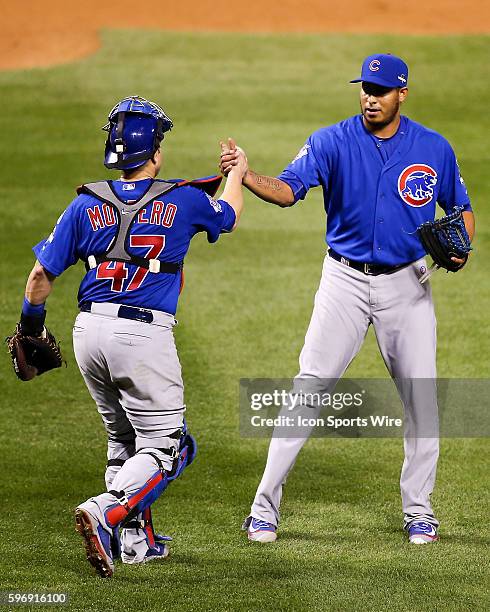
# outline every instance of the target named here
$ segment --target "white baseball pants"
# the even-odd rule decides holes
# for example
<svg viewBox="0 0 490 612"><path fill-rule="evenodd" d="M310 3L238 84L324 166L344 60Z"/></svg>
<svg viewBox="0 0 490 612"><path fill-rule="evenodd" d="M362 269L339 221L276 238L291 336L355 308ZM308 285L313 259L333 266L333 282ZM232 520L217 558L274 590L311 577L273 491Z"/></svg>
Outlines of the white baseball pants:
<svg viewBox="0 0 490 612"><path fill-rule="evenodd" d="M73 327L73 340L76 359L84 380L102 418L108 437L108 465L105 475L107 490L125 491L128 497L138 490L160 469L153 455L156 455L166 470L172 469L172 457L158 449L178 449L179 439L168 437L182 426L185 408L181 370L173 336L174 316L168 313L153 311L154 319L152 323L125 319L117 316L119 305L110 303L92 304L92 313L80 312ZM122 544L124 553L136 555L142 560L147 549L139 530L128 529L123 532ZM100 510L99 519L104 523L104 511L117 500L112 494L106 492L91 498ZM110 465L118 460L125 460L123 465Z"/></svg>
<svg viewBox="0 0 490 612"><path fill-rule="evenodd" d="M434 487L439 448L438 437L418 437L413 434L418 423L423 419L437 424L436 361L436 321L429 283L421 285L419 279L425 269L425 260L420 260L394 273L375 276L366 275L326 256L319 288L316 294L313 312L300 357L300 370L297 378L339 379L360 349L371 323L374 327L379 348L391 376L405 381L398 388L405 412L404 458L400 482L405 527L416 518L438 525L430 503L430 496ZM277 525L279 521L279 507L286 478L307 438L276 438L272 436L266 466L251 509L251 516ZM415 379L432 379L434 384L417 385Z"/></svg>

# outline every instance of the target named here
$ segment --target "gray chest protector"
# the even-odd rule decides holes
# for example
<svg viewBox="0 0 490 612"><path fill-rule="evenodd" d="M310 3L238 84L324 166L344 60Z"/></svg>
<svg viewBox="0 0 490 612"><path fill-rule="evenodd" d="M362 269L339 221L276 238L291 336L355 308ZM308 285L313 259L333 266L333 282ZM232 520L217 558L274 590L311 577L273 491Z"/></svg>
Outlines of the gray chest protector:
<svg viewBox="0 0 490 612"><path fill-rule="evenodd" d="M102 181L85 184L77 190L79 194L85 193L93 196L112 207L116 215L117 221L117 232L107 251L102 253L92 254L87 257L86 267L87 271L96 268L101 262L120 262L133 264L148 270L152 273L176 274L183 268L183 262L168 262L155 259L148 259L128 253L127 249L131 227L137 215L149 202L179 186L179 184L162 181L154 181L148 190L139 201L128 204L118 199L107 181Z"/></svg>

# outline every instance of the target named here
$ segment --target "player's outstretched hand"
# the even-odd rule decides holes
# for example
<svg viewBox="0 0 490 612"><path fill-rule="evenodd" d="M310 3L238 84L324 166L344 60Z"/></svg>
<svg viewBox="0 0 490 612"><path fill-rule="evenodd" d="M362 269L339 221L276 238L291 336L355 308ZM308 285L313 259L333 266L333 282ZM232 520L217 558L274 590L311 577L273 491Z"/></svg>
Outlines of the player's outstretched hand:
<svg viewBox="0 0 490 612"><path fill-rule="evenodd" d="M248 161L244 151L240 147L236 147L237 153L238 153L236 162L237 161L236 165L232 167L231 172L233 173L237 173L242 181L245 175L248 171Z"/></svg>
<svg viewBox="0 0 490 612"><path fill-rule="evenodd" d="M248 169L248 163L244 150L237 146L235 142L232 138L228 138L228 143L220 142L221 150L220 165L219 163L220 170L224 176L227 176L234 167L239 166L239 170L242 178Z"/></svg>
<svg viewBox="0 0 490 612"><path fill-rule="evenodd" d="M238 153L235 142L232 138L228 138L227 143L220 142L221 153L219 167L221 172L225 177L231 171L232 167L237 165L237 161Z"/></svg>

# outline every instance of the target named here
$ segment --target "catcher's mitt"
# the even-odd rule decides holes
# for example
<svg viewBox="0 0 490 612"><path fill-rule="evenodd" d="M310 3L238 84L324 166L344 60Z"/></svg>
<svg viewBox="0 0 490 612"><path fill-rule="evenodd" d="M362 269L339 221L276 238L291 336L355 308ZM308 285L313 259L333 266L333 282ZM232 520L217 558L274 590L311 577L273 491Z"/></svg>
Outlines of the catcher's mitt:
<svg viewBox="0 0 490 612"><path fill-rule="evenodd" d="M419 226L417 230L423 246L426 251L432 258L437 266L444 268L448 271L455 272L461 269L468 259L468 255L471 249L469 237L464 223L462 207L454 207L454 212L446 216L436 220L426 222ZM465 259L463 264L452 261L451 257L455 257L459 259Z"/></svg>
<svg viewBox="0 0 490 612"><path fill-rule="evenodd" d="M14 369L17 376L24 381L28 381L41 374L62 365L63 360L59 344L46 327L43 328L42 334L38 336L30 335L24 335L21 330L21 325L17 324L16 328L13 335L6 338L6 342L12 359Z"/></svg>

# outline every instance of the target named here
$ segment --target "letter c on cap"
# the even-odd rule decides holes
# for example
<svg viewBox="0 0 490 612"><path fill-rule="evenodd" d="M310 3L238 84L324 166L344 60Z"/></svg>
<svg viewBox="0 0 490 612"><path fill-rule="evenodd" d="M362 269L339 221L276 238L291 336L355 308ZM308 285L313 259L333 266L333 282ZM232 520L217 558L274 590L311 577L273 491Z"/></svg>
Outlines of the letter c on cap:
<svg viewBox="0 0 490 612"><path fill-rule="evenodd" d="M375 59L370 62L369 67L370 71L377 71L379 70L380 62L379 60Z"/></svg>

